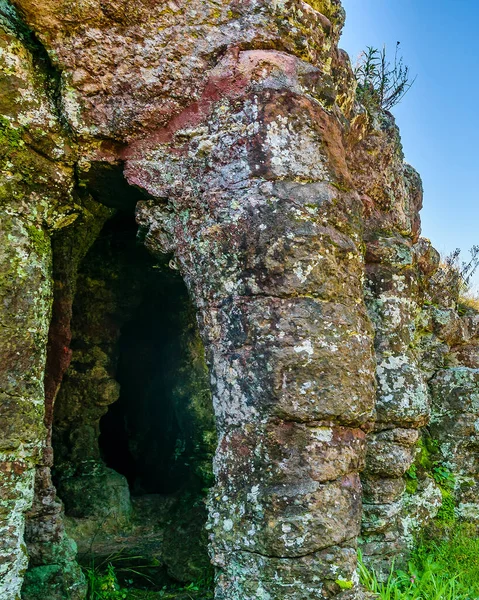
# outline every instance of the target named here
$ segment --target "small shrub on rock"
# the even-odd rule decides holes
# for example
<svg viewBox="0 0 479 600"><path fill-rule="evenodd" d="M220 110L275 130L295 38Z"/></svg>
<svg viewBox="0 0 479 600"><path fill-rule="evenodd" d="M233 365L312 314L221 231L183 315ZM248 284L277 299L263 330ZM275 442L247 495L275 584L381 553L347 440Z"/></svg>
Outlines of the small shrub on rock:
<svg viewBox="0 0 479 600"><path fill-rule="evenodd" d="M381 109L389 111L402 100L413 84L416 78L411 79L409 67L404 64L403 59L400 55L400 43L397 41L394 58L392 64L387 58L385 45L382 50L372 47L368 47L359 56L354 72L358 84L357 91L357 98L368 111Z"/></svg>

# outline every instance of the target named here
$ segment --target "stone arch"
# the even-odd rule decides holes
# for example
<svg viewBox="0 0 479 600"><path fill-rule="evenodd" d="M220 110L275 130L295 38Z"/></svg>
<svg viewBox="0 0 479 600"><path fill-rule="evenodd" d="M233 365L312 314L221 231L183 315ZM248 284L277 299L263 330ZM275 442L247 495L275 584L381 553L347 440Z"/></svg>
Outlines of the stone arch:
<svg viewBox="0 0 479 600"><path fill-rule="evenodd" d="M71 348L71 356L66 357L66 372L56 385L51 438L55 458L52 465L53 481L65 508L66 533L77 543L80 562L87 563L120 552L125 556L141 556L150 580L161 586L173 580L185 583L209 576L210 566L206 545L204 496L212 481L212 457L217 443L207 365L196 322L196 312L180 274L170 266L170 256L164 255L152 256L140 242L134 211L135 202L125 196L139 197L137 191L115 178L122 177L121 169L95 167L94 174L86 184L85 200L98 212L96 224L74 271L61 269L63 263L71 263L71 251L79 244L78 231L86 226L82 221L53 243L57 297L70 287L69 302L57 301L53 313L50 349L55 351L50 363L56 366L64 348ZM68 330L66 338L60 340L58 323L63 323ZM86 198L91 193L102 202ZM122 542L113 542L121 534Z"/></svg>

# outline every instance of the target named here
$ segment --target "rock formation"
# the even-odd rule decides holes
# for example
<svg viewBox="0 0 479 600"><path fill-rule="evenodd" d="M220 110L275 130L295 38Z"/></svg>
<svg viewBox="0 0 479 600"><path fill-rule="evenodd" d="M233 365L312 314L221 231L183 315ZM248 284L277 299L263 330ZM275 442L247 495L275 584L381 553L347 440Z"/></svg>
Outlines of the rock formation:
<svg viewBox="0 0 479 600"><path fill-rule="evenodd" d="M85 599L86 583L74 555L103 557L119 549L112 540L154 559L154 577L190 582L214 565L216 600L362 598L356 572L358 541L366 561L383 572L411 550L417 533L433 518L479 519L477 445L479 409L479 315L458 304L458 291L440 268L438 253L420 235L421 181L404 159L398 131L390 114L365 110L355 99L356 84L347 55L337 47L345 16L339 0L137 0L6 0L0 3L0 192L1 198L0 317L0 598Z"/></svg>

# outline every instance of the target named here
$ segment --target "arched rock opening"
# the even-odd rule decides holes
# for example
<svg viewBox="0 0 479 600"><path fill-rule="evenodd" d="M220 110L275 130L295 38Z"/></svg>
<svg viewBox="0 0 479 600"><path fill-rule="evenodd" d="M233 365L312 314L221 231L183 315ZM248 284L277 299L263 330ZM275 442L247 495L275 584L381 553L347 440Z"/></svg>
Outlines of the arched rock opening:
<svg viewBox="0 0 479 600"><path fill-rule="evenodd" d="M106 223L78 268L72 314L72 359L57 396L53 423L54 481L65 508L67 529L78 545L80 562L101 559L120 552L124 558L140 556L149 579L161 586L170 579L186 582L202 577L210 569L206 546L204 493L212 482L211 464L216 442L214 419L204 353L196 323L195 311L180 275L169 267L168 258L154 259L137 240L137 228L132 210L123 205Z"/></svg>

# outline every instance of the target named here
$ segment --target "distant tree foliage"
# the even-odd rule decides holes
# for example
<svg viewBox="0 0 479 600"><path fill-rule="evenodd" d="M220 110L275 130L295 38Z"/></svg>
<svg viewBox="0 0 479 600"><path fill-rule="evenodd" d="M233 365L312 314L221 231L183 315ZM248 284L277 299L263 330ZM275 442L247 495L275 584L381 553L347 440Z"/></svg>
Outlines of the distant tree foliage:
<svg viewBox="0 0 479 600"><path fill-rule="evenodd" d="M400 55L400 42L397 42L393 62L388 61L385 45L381 50L373 47L369 47L361 53L354 69L354 73L358 83L357 94L358 99L368 110L372 108L390 110L402 100L415 81L416 77L411 79L409 67L404 64L403 59Z"/></svg>

